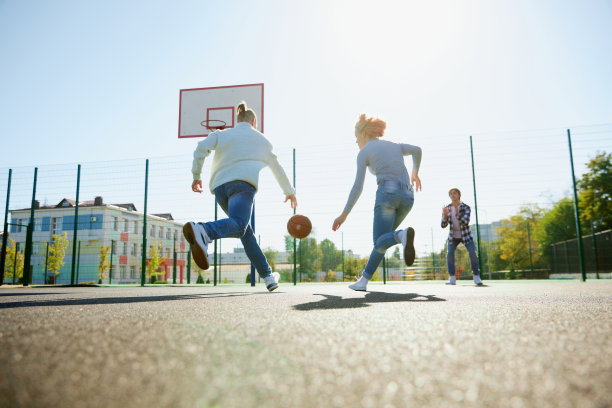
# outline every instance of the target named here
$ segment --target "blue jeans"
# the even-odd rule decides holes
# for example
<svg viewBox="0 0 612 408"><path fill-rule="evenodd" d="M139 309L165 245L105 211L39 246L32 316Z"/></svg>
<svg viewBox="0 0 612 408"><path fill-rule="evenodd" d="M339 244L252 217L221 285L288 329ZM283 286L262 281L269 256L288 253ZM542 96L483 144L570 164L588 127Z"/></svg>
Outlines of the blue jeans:
<svg viewBox="0 0 612 408"><path fill-rule="evenodd" d="M414 201L414 192L406 185L391 181L381 181L378 186L374 210L373 229L373 235L374 247L371 253L367 264L362 275L367 279L371 279L383 258L387 249L392 246L401 242L396 238L396 233L395 229L399 226L412 208Z"/></svg>
<svg viewBox="0 0 612 408"><path fill-rule="evenodd" d="M264 278L271 275L271 269L264 254L259 246L249 223L251 216L255 192L255 188L248 183L241 181L232 181L219 186L214 190L217 203L229 217L218 221L202 223L209 237L213 240L224 238L240 238L246 254L255 267L260 276Z"/></svg>
<svg viewBox="0 0 612 408"><path fill-rule="evenodd" d="M458 245L462 242L462 238L453 238L448 240L447 264L448 272L450 276L455 276L455 252ZM467 244L464 244L469 253L470 261L473 275L479 275L479 271L478 258L476 251L475 244L473 240L469 240Z"/></svg>

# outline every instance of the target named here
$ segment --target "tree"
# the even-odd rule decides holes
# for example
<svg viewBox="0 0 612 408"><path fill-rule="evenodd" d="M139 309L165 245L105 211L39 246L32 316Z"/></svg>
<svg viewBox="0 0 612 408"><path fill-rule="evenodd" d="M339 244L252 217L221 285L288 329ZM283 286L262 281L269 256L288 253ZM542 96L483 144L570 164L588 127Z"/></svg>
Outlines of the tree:
<svg viewBox="0 0 612 408"><path fill-rule="evenodd" d="M273 272L274 271L276 270L276 260L278 255L278 251L268 247L263 252Z"/></svg>
<svg viewBox="0 0 612 408"><path fill-rule="evenodd" d="M166 259L164 256L161 256L162 250L162 243L152 245L149 254L149 260L147 266L146 277L153 283L157 280L157 276L163 275L165 273L160 271L160 265L164 263Z"/></svg>
<svg viewBox="0 0 612 408"><path fill-rule="evenodd" d="M538 227L533 235L539 246L539 254L548 262L550 262L550 245L554 243L568 240L576 238L576 229L574 207L573 200L567 197L554 204L553 208L544 213L538 222Z"/></svg>
<svg viewBox="0 0 612 408"><path fill-rule="evenodd" d="M581 221L588 223L593 222L596 231L600 231L612 229L612 154L603 152L597 154L595 158L591 159L587 165L589 171L583 175L578 184L580 191L579 207L581 212Z"/></svg>
<svg viewBox="0 0 612 408"><path fill-rule="evenodd" d="M321 265L321 270L335 270L341 267L342 258L342 254L341 250L336 249L335 244L328 239L322 240L319 245L322 254Z"/></svg>
<svg viewBox="0 0 612 408"><path fill-rule="evenodd" d="M512 216L508 219L502 220L502 227L498 228L497 233L501 237L496 241L496 245L500 252L499 256L502 260L507 261L509 269L526 269L530 267L532 261L534 265L539 264L540 258L539 246L534 236L538 226L538 221L541 217L543 210L536 205L522 207L517 215ZM530 262L530 249L529 245L531 245L531 252L532 256Z"/></svg>
<svg viewBox="0 0 612 408"><path fill-rule="evenodd" d="M99 273L98 275L99 279L98 283L101 284L104 279L106 279L106 272L110 266L109 254L110 252L111 246L105 246L101 245L99 252L99 262L98 267Z"/></svg>
<svg viewBox="0 0 612 408"><path fill-rule="evenodd" d="M306 274L308 278L313 279L315 272L321 271L322 252L317 243L315 238L307 238L299 240L296 256L299 264L299 273Z"/></svg>
<svg viewBox="0 0 612 408"><path fill-rule="evenodd" d="M54 277L58 277L60 269L64 266L64 260L66 248L68 247L69 243L66 232L61 235L52 235L52 242L49 248L48 256L45 260L45 264L48 271L54 274Z"/></svg>
<svg viewBox="0 0 612 408"><path fill-rule="evenodd" d="M400 256L400 250L398 246L396 246L394 250L392 255L386 260L387 267L392 268L398 268L402 267L402 264Z"/></svg>
<svg viewBox="0 0 612 408"><path fill-rule="evenodd" d="M353 251L349 249L345 257L345 279L351 280L356 277L358 273L362 272L367 262L367 259L362 259L355 257Z"/></svg>
<svg viewBox="0 0 612 408"><path fill-rule="evenodd" d="M8 282L8 278L14 278L15 281L23 276L24 257L22 253L17 250L15 241L8 237L8 243L7 247L5 261L5 277Z"/></svg>

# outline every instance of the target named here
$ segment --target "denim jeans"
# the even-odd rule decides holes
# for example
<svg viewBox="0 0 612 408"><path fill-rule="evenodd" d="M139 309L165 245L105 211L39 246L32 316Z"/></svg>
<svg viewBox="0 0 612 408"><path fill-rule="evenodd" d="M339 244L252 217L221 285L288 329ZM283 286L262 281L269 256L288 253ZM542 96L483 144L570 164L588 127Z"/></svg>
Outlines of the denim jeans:
<svg viewBox="0 0 612 408"><path fill-rule="evenodd" d="M241 181L232 181L219 186L214 190L216 200L219 205L228 216L227 218L212 222L200 223L205 229L209 237L213 240L224 238L240 238L246 254L255 267L260 276L264 278L271 275L271 269L264 254L259 246L249 223L251 216L255 192L255 188L248 183Z"/></svg>
<svg viewBox="0 0 612 408"><path fill-rule="evenodd" d="M458 245L462 242L462 238L453 238L448 240L447 264L448 272L450 276L455 276L455 252ZM479 270L478 257L476 251L475 244L473 240L469 240L467 244L464 244L469 253L469 256L473 275L479 275Z"/></svg>
<svg viewBox="0 0 612 408"><path fill-rule="evenodd" d="M399 226L411 209L414 202L414 193L410 187L393 181L381 181L378 186L374 210L373 229L373 235L374 247L371 253L367 264L362 275L367 279L371 279L383 258L385 253L388 248L401 242L396 237L396 233L395 229Z"/></svg>

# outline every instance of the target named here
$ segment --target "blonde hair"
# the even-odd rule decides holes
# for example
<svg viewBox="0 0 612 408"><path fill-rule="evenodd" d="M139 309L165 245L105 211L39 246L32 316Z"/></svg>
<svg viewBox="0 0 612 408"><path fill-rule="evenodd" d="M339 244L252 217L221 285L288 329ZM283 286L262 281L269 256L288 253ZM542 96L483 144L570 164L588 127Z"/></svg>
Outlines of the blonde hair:
<svg viewBox="0 0 612 408"><path fill-rule="evenodd" d="M451 188L448 193L450 197L450 194L454 191L458 193L459 197L461 197L461 193L459 189L457 188Z"/></svg>
<svg viewBox="0 0 612 408"><path fill-rule="evenodd" d="M383 136L386 128L386 122L381 119L373 117L368 118L365 114L361 114L355 126L355 130L358 132L362 132L369 138L379 138Z"/></svg>
<svg viewBox="0 0 612 408"><path fill-rule="evenodd" d="M236 109L237 111L237 122L249 122L254 121L256 128L257 122L257 117L255 113L252 109L248 108L247 107L246 102L242 101L243 102L239 103Z"/></svg>

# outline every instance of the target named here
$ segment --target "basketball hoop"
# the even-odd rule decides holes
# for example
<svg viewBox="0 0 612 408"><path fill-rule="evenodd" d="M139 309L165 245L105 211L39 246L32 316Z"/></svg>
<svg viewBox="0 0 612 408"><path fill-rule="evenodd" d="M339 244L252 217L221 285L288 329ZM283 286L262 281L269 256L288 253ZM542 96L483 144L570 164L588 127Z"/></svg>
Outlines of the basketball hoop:
<svg viewBox="0 0 612 408"><path fill-rule="evenodd" d="M205 127L209 130L215 131L216 130L221 130L225 129L226 125L226 122L222 120L217 120L211 119L213 120L205 120L201 122L201 126Z"/></svg>

